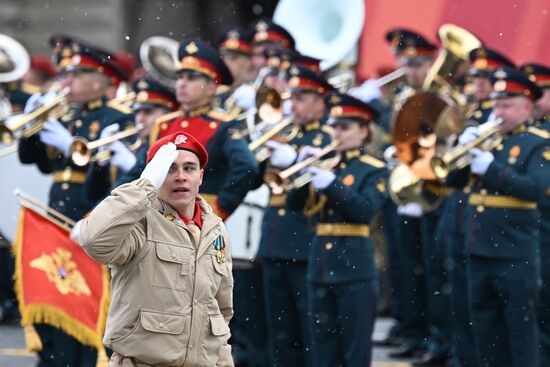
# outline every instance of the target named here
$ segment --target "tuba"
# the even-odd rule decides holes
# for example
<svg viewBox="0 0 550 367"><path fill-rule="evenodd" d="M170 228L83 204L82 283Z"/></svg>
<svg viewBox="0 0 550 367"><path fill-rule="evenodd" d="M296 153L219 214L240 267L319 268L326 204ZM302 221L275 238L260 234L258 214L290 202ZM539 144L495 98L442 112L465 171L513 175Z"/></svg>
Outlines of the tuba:
<svg viewBox="0 0 550 367"><path fill-rule="evenodd" d="M20 79L26 74L30 67L30 63L31 59L29 54L23 45L14 39L4 34L0 34L0 83L8 83L16 81ZM12 106L1 87L0 88L0 119L4 119L8 117L12 114Z"/></svg>
<svg viewBox="0 0 550 367"><path fill-rule="evenodd" d="M178 62L177 57L179 44L177 41L167 37L161 36L154 36L146 39L140 46L139 53L141 62L145 70L155 79L165 86L173 90L175 88L177 76L177 68Z"/></svg>
<svg viewBox="0 0 550 367"><path fill-rule="evenodd" d="M280 0L274 12L273 21L285 27L290 33L296 37L296 48L299 52L322 60L321 65L321 70L328 73L328 81L333 83L342 92L350 88L355 82L354 68L357 61L357 43L362 32L365 18L365 6L363 0L326 0L322 1L312 0ZM314 16L303 16L308 13Z"/></svg>
<svg viewBox="0 0 550 367"><path fill-rule="evenodd" d="M456 76L466 69L469 52L481 45L480 41L467 30L451 24L446 24L439 28L438 34L442 44L442 48L428 73L423 85L424 91L414 94L405 101L394 120L393 140L400 163L391 173L389 181L390 198L399 205L415 202L422 204L425 213L437 208L443 200L446 189L438 181L431 162L435 156L441 156L447 151L462 129L466 107L464 98L454 90Z"/></svg>

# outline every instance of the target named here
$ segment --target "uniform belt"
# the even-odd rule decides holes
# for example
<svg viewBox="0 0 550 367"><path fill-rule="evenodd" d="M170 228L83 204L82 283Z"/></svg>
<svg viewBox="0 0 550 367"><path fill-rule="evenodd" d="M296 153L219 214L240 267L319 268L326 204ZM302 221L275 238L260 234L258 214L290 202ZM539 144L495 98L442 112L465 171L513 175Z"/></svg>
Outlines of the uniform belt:
<svg viewBox="0 0 550 367"><path fill-rule="evenodd" d="M62 183L66 182L82 184L86 182L87 176L85 172L74 171L70 170L65 170L61 171L55 171L53 174L53 183Z"/></svg>
<svg viewBox="0 0 550 367"><path fill-rule="evenodd" d="M274 195L270 197L269 204L270 207L282 207L286 205L287 197L286 195Z"/></svg>
<svg viewBox="0 0 550 367"><path fill-rule="evenodd" d="M536 209L537 207L536 202L532 202L519 199L513 197L505 196L490 195L470 194L468 201L469 204L475 206L483 206L499 208L526 209Z"/></svg>
<svg viewBox="0 0 550 367"><path fill-rule="evenodd" d="M333 223L318 223L316 229L316 234L319 236L346 236L365 237L369 237L370 233L370 229L368 225L353 224Z"/></svg>

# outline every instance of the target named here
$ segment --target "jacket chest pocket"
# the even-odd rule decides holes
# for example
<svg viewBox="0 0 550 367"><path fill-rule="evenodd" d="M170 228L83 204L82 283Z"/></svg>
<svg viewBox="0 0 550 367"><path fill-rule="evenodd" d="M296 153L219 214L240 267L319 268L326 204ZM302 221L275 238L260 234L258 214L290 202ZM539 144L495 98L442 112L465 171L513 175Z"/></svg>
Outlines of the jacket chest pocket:
<svg viewBox="0 0 550 367"><path fill-rule="evenodd" d="M155 243L155 260L153 280L153 286L182 291L188 290L191 283L188 276L191 276L191 268L193 256L193 250L173 245L162 243Z"/></svg>

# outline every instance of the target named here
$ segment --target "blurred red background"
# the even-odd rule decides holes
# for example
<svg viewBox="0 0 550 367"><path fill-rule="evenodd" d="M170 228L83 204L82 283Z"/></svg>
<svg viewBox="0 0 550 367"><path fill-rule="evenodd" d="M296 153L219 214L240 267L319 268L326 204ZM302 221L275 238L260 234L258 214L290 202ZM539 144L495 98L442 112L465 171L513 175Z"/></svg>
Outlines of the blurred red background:
<svg viewBox="0 0 550 367"><path fill-rule="evenodd" d="M365 0L366 14L364 28L359 47L360 53L357 71L359 80L364 80L374 75L374 71L380 66L393 65L393 58L384 37L387 30L396 27L405 27L420 32L432 42L437 43L436 33L439 26L445 23L452 23L467 29L476 35L489 47L501 52L518 64L526 62L537 62L550 65L550 43L548 38L550 34L550 0L375 0Z"/></svg>

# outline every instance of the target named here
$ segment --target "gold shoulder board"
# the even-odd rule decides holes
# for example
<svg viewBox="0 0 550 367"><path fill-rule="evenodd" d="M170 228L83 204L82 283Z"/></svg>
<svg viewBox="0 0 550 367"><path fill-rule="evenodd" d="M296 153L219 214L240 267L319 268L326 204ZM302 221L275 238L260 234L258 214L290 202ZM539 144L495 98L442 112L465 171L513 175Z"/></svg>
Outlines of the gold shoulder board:
<svg viewBox="0 0 550 367"><path fill-rule="evenodd" d="M206 114L210 117L219 121L223 122L227 122L233 119L232 115L219 111L211 110Z"/></svg>
<svg viewBox="0 0 550 367"><path fill-rule="evenodd" d="M380 168L385 167L385 163L384 162L373 157L369 155L364 155L360 157L360 159L362 162L377 168Z"/></svg>
<svg viewBox="0 0 550 367"><path fill-rule="evenodd" d="M532 126L531 126L527 128L527 131L542 138L546 139L550 138L550 134L548 131Z"/></svg>

